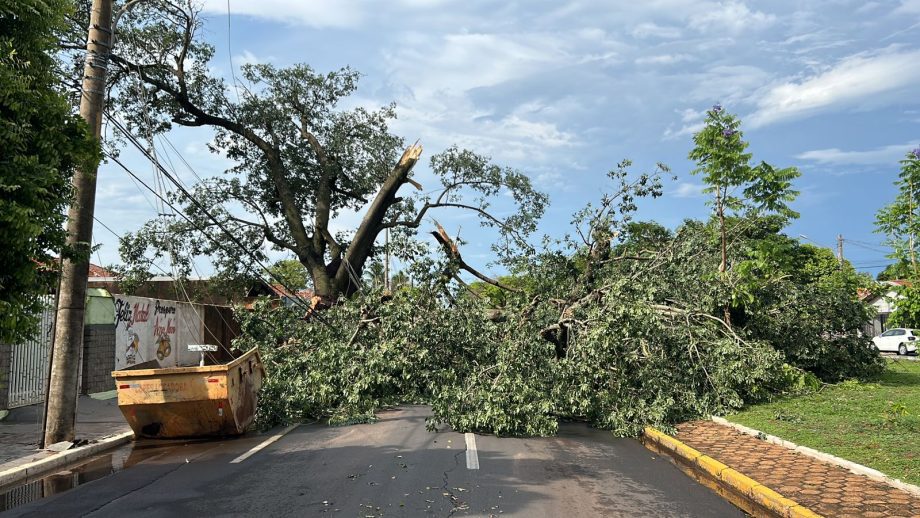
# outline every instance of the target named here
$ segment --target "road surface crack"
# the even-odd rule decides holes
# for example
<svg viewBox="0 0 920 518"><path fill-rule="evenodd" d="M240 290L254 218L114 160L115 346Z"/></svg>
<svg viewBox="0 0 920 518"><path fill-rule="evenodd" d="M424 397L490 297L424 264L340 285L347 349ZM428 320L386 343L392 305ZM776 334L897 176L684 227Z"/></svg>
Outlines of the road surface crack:
<svg viewBox="0 0 920 518"><path fill-rule="evenodd" d="M449 518L453 516L455 512L469 509L469 505L467 504L456 495L450 486L449 479L449 474L455 470L460 466L460 457L461 455L465 457L465 450L459 450L454 456L455 466L450 469L443 472L443 476L442 495L446 497L450 502L452 507L447 516Z"/></svg>

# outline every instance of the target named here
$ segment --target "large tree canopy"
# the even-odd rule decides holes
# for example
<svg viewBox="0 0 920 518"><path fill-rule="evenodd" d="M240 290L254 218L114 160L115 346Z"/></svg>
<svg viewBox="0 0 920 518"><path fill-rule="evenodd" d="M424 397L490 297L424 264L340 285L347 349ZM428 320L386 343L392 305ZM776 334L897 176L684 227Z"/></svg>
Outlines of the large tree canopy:
<svg viewBox="0 0 920 518"><path fill-rule="evenodd" d="M96 147L82 119L73 114L58 82L53 58L65 17L73 6L65 0L0 0L0 150L0 244L0 337L0 341L16 340L31 333L39 305L39 295L46 293L54 276L39 276L38 271L42 264L53 270L51 254L62 250L64 243L64 210L70 198L71 190L69 180L77 166L90 166L97 156Z"/></svg>
<svg viewBox="0 0 920 518"><path fill-rule="evenodd" d="M316 292L327 304L357 288L365 262L375 251L375 240L383 229L393 228L396 240L419 227L432 210L446 207L476 212L483 224L497 228L502 238L496 249L497 254L527 245L525 239L543 210L547 198L534 190L525 174L491 164L488 159L454 146L432 157L431 168L441 185L425 185L426 195L411 173L423 150L417 143L404 148L404 141L388 131L388 122L396 116L393 104L377 109L344 106L357 87L358 73L348 68L322 74L303 64L282 68L267 64L241 65L238 80L229 83L210 70L215 49L197 38L202 23L192 2L150 1L135 5L121 19L116 32L114 105L133 133L144 139L177 125L191 127L208 126L217 132L210 149L237 162L225 176L205 179L187 194L177 193L174 199L184 205L188 219L153 222L127 240L123 256L136 262L148 252L171 255L174 262L188 261L177 250L212 256L223 272L242 273L264 257L265 245L291 253L307 268ZM364 214L357 228L334 235L332 223L338 215L351 211ZM516 205L512 210L490 212L490 199L507 192Z"/></svg>

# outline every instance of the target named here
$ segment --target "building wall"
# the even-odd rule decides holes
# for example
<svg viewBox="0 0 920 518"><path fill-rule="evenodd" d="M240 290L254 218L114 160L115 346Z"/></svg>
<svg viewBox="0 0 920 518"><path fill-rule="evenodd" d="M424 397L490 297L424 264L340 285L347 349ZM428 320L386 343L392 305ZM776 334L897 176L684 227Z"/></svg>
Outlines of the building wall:
<svg viewBox="0 0 920 518"><path fill-rule="evenodd" d="M115 299L103 290L89 289L86 316L84 327L83 346L79 385L81 393L88 394L113 390L116 386L110 373L116 369L116 357L125 354L126 341L117 342L115 318ZM188 353L185 349L186 343L204 343L221 345L220 350L214 356L219 361L227 361L231 359L229 352L231 340L239 334L239 324L235 321L231 308L193 304L178 303L176 313L182 318L172 324L165 324L165 328L174 327L184 337L184 341L176 341L173 356L184 355L193 364L197 364L198 355ZM9 394L12 363L12 345L0 343L0 409L7 409L10 401ZM177 304L174 301L159 301L164 304ZM146 299L155 306L156 300Z"/></svg>
<svg viewBox="0 0 920 518"><path fill-rule="evenodd" d="M864 329L864 333L870 337L874 337L879 335L888 329L887 323L890 313L878 313L873 319Z"/></svg>
<svg viewBox="0 0 920 518"><path fill-rule="evenodd" d="M82 364L82 379L81 392L88 394L113 390L115 386L111 373L115 368L115 326L112 322L108 324L85 324L84 329L84 344Z"/></svg>
<svg viewBox="0 0 920 518"><path fill-rule="evenodd" d="M0 410L8 409L9 384L11 364L12 345L0 343Z"/></svg>
<svg viewBox="0 0 920 518"><path fill-rule="evenodd" d="M890 313L895 309L895 305L893 302L897 299L902 297L897 292L893 291L889 291L883 296L872 301L871 305L881 314Z"/></svg>

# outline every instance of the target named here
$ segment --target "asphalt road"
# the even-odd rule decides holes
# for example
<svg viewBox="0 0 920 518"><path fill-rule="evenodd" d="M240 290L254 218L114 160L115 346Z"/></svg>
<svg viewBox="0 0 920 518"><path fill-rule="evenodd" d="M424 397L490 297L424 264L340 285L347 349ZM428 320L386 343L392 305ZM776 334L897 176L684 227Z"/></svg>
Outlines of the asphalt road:
<svg viewBox="0 0 920 518"><path fill-rule="evenodd" d="M335 428L314 424L300 426L239 463L230 462L265 440L269 435L245 437L235 440L154 447L142 442L119 461L132 466L67 491L10 510L2 516L114 516L121 517L230 516L474 516L568 517L585 516L744 516L741 512L683 474L667 460L654 455L635 440L614 438L608 433L576 424L564 424L556 438L521 439L466 435L448 431L432 433L425 431L426 407L408 407L381 413L378 423Z"/></svg>

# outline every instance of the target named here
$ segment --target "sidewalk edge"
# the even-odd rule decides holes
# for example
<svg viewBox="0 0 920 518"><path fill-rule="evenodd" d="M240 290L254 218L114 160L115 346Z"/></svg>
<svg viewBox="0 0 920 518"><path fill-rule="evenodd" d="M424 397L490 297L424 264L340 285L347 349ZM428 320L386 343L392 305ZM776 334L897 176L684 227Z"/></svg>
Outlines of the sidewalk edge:
<svg viewBox="0 0 920 518"><path fill-rule="evenodd" d="M714 484L717 494L743 510L758 516L773 516L795 518L822 518L819 514L812 511L720 462L690 447L673 437L651 427L646 427L642 439L644 445L651 450L668 455L678 462L680 467L686 467Z"/></svg>
<svg viewBox="0 0 920 518"><path fill-rule="evenodd" d="M710 419L715 423L730 427L744 434L753 436L774 444L778 445L824 462L844 468L855 474L865 476L873 480L886 483L891 486L909 493L920 498L920 487L902 481L889 476L879 471L851 461L804 446L798 445L794 443L730 421L718 416L711 416Z"/></svg>
<svg viewBox="0 0 920 518"><path fill-rule="evenodd" d="M4 488L34 477L52 472L56 469L102 452L122 445L134 439L134 433L130 431L100 439L91 444L62 452L54 455L5 470L0 473L0 488Z"/></svg>

